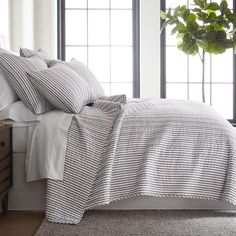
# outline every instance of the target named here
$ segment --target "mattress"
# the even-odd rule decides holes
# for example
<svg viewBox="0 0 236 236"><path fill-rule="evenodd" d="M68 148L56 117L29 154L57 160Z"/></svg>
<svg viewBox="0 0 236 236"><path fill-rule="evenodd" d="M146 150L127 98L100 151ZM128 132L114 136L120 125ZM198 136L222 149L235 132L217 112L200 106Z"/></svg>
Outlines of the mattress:
<svg viewBox="0 0 236 236"><path fill-rule="evenodd" d="M10 190L9 195L9 210L18 210L41 211L45 209L46 184L46 181L39 181L31 183L26 183L25 168L26 153L27 149L28 129L34 123L24 123L6 122L8 123L12 123L13 128L12 132L13 138L13 186Z"/></svg>

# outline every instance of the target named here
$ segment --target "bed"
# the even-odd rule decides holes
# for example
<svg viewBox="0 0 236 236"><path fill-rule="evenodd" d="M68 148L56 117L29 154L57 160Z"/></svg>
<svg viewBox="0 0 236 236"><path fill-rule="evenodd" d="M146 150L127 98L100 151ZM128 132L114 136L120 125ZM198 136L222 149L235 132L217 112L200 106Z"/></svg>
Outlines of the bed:
<svg viewBox="0 0 236 236"><path fill-rule="evenodd" d="M41 50L37 52L26 49L20 49L21 57L0 50L0 79L3 85L0 89L0 110L3 114L1 120L6 118L20 122L27 122L27 128L16 126L14 130L14 142L21 141L21 146L14 145L13 170L14 179L13 188L10 194L10 208L21 209L44 209L46 196L46 219L53 222L75 224L79 223L85 211L93 208L106 209L215 209L235 209L236 201L236 136L235 129L212 108L204 104L188 101L160 99L135 99L127 100L125 95L105 96L101 86L96 78L88 68L80 62L74 60L67 62L52 60ZM26 181L31 183L26 185L23 165L26 171ZM27 138L27 148L24 142ZM45 178L47 183L45 188Z"/></svg>
<svg viewBox="0 0 236 236"><path fill-rule="evenodd" d="M30 182L26 181L25 167L26 155L29 131L29 127L35 124L32 122L28 122L7 121L7 123L13 124L13 186L9 195L9 209L12 210L37 211L45 211L46 207L46 180L41 180ZM148 197L142 196L144 197L135 197L111 203L101 207L97 207L96 209L118 210L141 209L185 209L220 210L235 211L235 207L231 204L223 201L215 201L195 199L173 198L162 198Z"/></svg>

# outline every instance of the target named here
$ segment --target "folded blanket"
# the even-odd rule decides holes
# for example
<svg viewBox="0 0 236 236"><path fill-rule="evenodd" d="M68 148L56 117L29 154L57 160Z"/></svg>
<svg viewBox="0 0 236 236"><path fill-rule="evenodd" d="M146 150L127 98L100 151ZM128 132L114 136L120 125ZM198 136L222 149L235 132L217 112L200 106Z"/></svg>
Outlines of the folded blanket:
<svg viewBox="0 0 236 236"><path fill-rule="evenodd" d="M232 126L213 109L206 105L195 102L158 99L132 100L126 104L105 99L96 101L92 106L84 108L79 115L74 116L68 134L67 147L63 180L48 180L47 205L46 217L49 221L74 224L79 223L85 210L110 203L110 202L135 196L177 197L214 200L224 200L236 205L236 193L235 189L236 183L236 135Z"/></svg>

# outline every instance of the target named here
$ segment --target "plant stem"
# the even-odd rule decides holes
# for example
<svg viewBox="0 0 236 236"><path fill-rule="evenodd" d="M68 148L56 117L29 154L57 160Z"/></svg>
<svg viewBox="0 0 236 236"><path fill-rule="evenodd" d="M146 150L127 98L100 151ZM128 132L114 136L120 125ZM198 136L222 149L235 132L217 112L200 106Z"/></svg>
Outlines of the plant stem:
<svg viewBox="0 0 236 236"><path fill-rule="evenodd" d="M201 58L202 66L202 102L205 103L205 51L203 48L202 54L202 58L200 57Z"/></svg>

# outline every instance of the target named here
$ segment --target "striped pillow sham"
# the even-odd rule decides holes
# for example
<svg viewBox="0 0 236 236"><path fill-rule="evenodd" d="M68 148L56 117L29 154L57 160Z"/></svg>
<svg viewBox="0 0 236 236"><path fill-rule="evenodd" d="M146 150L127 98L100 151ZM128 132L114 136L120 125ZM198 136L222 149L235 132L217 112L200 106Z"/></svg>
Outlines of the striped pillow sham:
<svg viewBox="0 0 236 236"><path fill-rule="evenodd" d="M46 52L45 52L41 49L40 49L37 51L32 50L25 48L20 48L20 56L22 57L31 58L29 57L34 57L34 56L38 57L43 60L48 64L52 59L48 56Z"/></svg>
<svg viewBox="0 0 236 236"><path fill-rule="evenodd" d="M25 72L43 70L47 68L46 63L42 60L36 57L26 58L21 57L10 54L0 54L0 65L1 69L7 73L9 81L15 91L19 97L30 110L35 113L39 114L43 113L52 109L51 105L46 99L30 81L27 76Z"/></svg>
<svg viewBox="0 0 236 236"><path fill-rule="evenodd" d="M105 94L99 82L95 76L89 68L82 63L76 60L73 60L69 62L67 62L56 60L52 60L49 64L48 66L50 67L59 66L57 65L63 64L69 67L73 70L80 76L84 79L91 88L96 96L99 97L104 96Z"/></svg>
<svg viewBox="0 0 236 236"><path fill-rule="evenodd" d="M9 80L7 74L3 71L2 70L0 66L0 111L11 104L15 101L19 100L18 96L17 95L11 85L9 84ZM6 53L10 54L11 52L5 50L1 48L0 49L0 55Z"/></svg>
<svg viewBox="0 0 236 236"><path fill-rule="evenodd" d="M32 71L27 73L28 77L31 81L39 90L55 107L68 113L72 113L76 114L80 111L83 106L93 102L96 100L96 97L86 82L74 71L65 65L61 64L60 66L49 68L45 70L41 71Z"/></svg>
<svg viewBox="0 0 236 236"><path fill-rule="evenodd" d="M123 104L123 105L127 103L127 99L125 94L123 94L119 95L107 96L99 97L100 100L104 100L113 102L117 102Z"/></svg>

